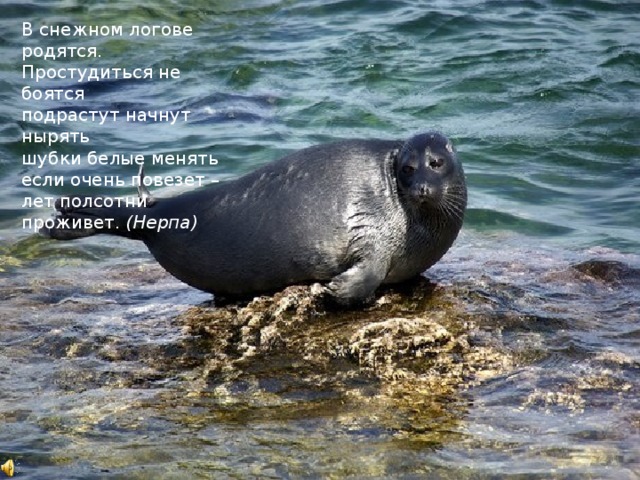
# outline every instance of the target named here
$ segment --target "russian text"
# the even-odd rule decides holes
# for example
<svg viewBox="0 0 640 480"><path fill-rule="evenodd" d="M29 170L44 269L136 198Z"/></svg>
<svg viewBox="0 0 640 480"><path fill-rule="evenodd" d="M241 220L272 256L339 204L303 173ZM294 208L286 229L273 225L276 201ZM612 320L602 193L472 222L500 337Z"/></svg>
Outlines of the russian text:
<svg viewBox="0 0 640 480"><path fill-rule="evenodd" d="M194 214L191 218L159 218L149 217L146 215L131 215L127 222L127 230L131 232L137 230L153 230L158 232L169 229L186 230L192 231L196 228L197 222L197 218Z"/></svg>

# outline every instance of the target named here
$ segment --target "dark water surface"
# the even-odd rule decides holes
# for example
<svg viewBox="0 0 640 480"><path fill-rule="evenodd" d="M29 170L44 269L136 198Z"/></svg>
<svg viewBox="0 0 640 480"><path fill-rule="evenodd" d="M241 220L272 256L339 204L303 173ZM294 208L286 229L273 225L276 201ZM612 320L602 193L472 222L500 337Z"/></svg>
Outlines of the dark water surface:
<svg viewBox="0 0 640 480"><path fill-rule="evenodd" d="M639 478L640 459L640 3L611 1L331 1L144 1L45 0L3 3L0 36L0 339L0 463L13 457L22 478L248 478L327 477L546 478ZM93 45L103 57L70 61L35 60L37 66L179 67L178 80L90 82L83 102L47 102L35 109L192 110L190 121L170 126L159 123L60 126L58 130L83 130L92 139L90 146L57 144L50 148L65 153L145 154L148 175L203 175L223 182L298 148L339 138L402 138L434 128L453 138L468 177L469 207L463 231L451 252L426 275L439 285L435 291L459 300L477 341L500 351L506 361L491 374L476 375L450 395L407 393L388 380L347 364L333 367L351 380L323 384L304 356L264 356L220 371L213 368L212 339L194 333L182 315L211 298L168 277L138 243L100 236L73 243L54 243L21 228L23 217L48 218L50 210L21 208L25 196L69 194L69 187L23 187L23 176L133 174L132 167L22 165L23 153L48 153L49 147L22 144L22 131L56 130L22 120L22 111L35 105L22 100L22 46ZM23 38L23 21L65 25L191 25L193 37ZM211 153L221 161L216 167L165 167L149 165L153 153ZM83 193L131 195L134 189L84 188ZM69 86L59 79L46 85Z"/></svg>

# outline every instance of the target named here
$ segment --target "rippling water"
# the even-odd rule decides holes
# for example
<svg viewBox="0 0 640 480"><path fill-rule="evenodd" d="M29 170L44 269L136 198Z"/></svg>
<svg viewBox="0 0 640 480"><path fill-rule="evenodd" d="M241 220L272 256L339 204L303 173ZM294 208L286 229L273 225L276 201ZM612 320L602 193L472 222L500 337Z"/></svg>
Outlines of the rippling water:
<svg viewBox="0 0 640 480"><path fill-rule="evenodd" d="M611 1L279 1L143 1L43 0L26 3L3 2L0 39L0 192L0 376L0 462L13 457L23 478L143 478L236 477L440 475L445 478L472 478L494 474L557 477L636 478L640 468L640 292L640 95L640 3ZM68 66L179 67L181 78L174 81L112 81L87 84L84 108L106 110L192 110L190 122L170 126L154 123L82 126L93 141L73 153L212 153L221 161L215 168L147 167L148 174L200 174L224 181L296 149L337 138L405 138L417 132L436 128L453 139L468 176L469 206L463 233L449 255L427 275L446 288L468 290L468 309L484 331L515 359L513 368L471 388L453 402L430 398L433 409L420 410L420 421L391 404L354 402L352 391L314 391L312 375L290 359L297 383L279 373L263 378L255 370L223 383L207 376L208 344L180 322L180 313L210 298L163 274L141 245L101 236L73 243L52 243L21 229L23 217L47 218L51 211L21 209L24 196L68 194L66 187L31 189L21 186L23 175L108 173L100 166L34 168L22 164L22 153L45 153L49 148L21 144L22 131L41 131L43 126L22 121L21 110L33 107L21 99L21 46L47 41L21 37L21 24L190 24L193 37L50 39L51 45L96 45L103 56ZM52 102L44 108L74 109L70 102ZM109 174L132 175L129 167L108 169ZM92 188L84 193L113 194L112 188ZM37 66L54 67L54 62L39 60Z"/></svg>

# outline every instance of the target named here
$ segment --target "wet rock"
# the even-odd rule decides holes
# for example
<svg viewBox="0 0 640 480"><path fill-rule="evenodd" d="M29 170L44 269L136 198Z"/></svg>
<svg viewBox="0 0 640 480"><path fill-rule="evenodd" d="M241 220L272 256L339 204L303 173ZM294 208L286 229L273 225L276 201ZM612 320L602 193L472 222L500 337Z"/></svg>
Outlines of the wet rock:
<svg viewBox="0 0 640 480"><path fill-rule="evenodd" d="M483 335L465 311L459 292L438 287L424 280L383 291L374 306L359 311L337 311L325 309L317 288L296 286L290 287L270 297L258 297L245 305L228 305L218 308L205 305L190 309L178 319L192 334L206 338L210 346L206 375L221 382L259 371L264 375L289 375L291 366L298 365L317 385L329 383L338 388L353 383L355 378L382 383L382 390L393 396L399 391L414 392L427 390L434 394L450 393L507 371L513 364L512 359L489 342L483 341Z"/></svg>
<svg viewBox="0 0 640 480"><path fill-rule="evenodd" d="M573 268L579 272L589 277L609 284L616 285L622 284L627 285L640 285L640 269L635 269L624 263L612 260L605 260L593 259L573 265Z"/></svg>
<svg viewBox="0 0 640 480"><path fill-rule="evenodd" d="M450 352L461 345L442 325L425 318L406 318L399 317L363 325L350 339L349 353L358 361L359 365L368 367L380 371L384 371L386 367L396 364L406 358L427 358L435 356L443 352Z"/></svg>

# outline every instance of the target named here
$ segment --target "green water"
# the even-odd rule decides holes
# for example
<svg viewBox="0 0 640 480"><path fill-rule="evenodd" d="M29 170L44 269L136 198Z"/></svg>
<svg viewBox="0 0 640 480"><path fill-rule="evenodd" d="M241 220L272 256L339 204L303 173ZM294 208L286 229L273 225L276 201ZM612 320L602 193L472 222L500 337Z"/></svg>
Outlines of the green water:
<svg viewBox="0 0 640 480"><path fill-rule="evenodd" d="M0 37L0 311L0 461L16 458L22 478L237 478L434 476L446 479L506 476L544 478L636 478L640 469L640 355L638 274L640 231L640 3L611 1L270 1L150 1L36 0L28 3L3 1ZM413 417L395 405L352 400L359 385L317 391L302 359L280 358L261 375L255 365L226 381L207 377L207 342L186 332L177 314L210 298L164 275L141 244L100 237L72 243L51 243L22 228L22 218L48 218L49 209L22 209L24 196L69 194L69 187L23 187L24 175L133 175L132 167L49 166L42 169L22 164L23 153L47 153L47 147L22 144L22 131L43 131L42 125L22 121L22 111L34 105L22 99L22 46L92 45L103 57L70 62L34 61L37 66L177 67L182 74L175 80L96 82L87 86L83 109L191 110L190 121L170 126L159 123L82 125L92 144L52 146L59 152L118 154L208 153L220 160L218 167L147 167L147 174L203 175L224 181L296 149L340 138L405 138L424 130L439 129L454 141L468 178L469 204L464 229L454 248L428 276L443 285L470 290L468 313L477 315L483 330L516 359L514 367L454 399L430 399L433 409L416 406ZM45 24L147 25L190 25L195 35L175 38L23 38L23 21ZM613 282L577 280L569 265L593 259L619 262L632 272ZM133 188L93 187L82 193L133 195ZM491 316L473 302L481 295L491 300ZM68 109L74 102L43 103L41 108Z"/></svg>

